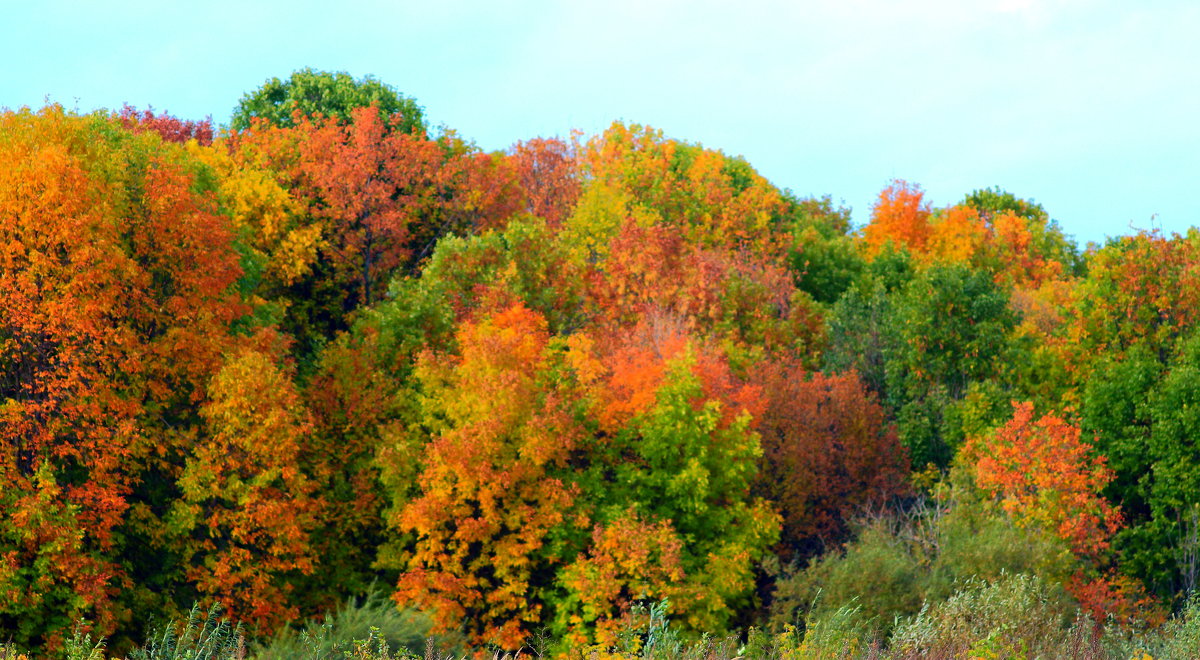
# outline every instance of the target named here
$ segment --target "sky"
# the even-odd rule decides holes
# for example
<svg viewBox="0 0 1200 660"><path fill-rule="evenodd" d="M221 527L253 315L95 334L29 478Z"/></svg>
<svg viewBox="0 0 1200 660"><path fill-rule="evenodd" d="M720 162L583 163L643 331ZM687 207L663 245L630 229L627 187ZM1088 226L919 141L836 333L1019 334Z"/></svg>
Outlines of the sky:
<svg viewBox="0 0 1200 660"><path fill-rule="evenodd" d="M920 184L935 207L953 204L975 189L996 186L1038 202L1081 244L1148 228L1181 233L1200 222L1200 5L1194 1L970 0L849 0L773 2L688 0L430 1L259 2L218 0L201 4L135 0L114 3L8 0L0 22L0 107L41 106L47 99L84 112L129 104L225 124L242 95L302 67L374 76L424 106L429 123L450 127L488 151L531 137L601 132L616 119L660 128L666 135L745 157L765 178L801 196L826 196L852 209L856 224L867 222L875 196L895 177Z"/></svg>

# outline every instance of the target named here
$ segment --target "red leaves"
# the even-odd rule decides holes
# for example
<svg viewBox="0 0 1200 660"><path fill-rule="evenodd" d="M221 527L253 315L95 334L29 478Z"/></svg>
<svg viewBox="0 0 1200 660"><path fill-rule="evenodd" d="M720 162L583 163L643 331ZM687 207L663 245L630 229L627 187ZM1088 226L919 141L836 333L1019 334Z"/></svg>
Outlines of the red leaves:
<svg viewBox="0 0 1200 660"><path fill-rule="evenodd" d="M963 449L964 454L974 462L977 485L993 495L1004 509L1019 521L1041 525L1065 541L1080 556L1096 558L1108 548L1111 537L1121 527L1121 514L1099 493L1114 477L1104 457L1094 455L1092 447L1081 440L1080 429L1051 414L1034 420L1032 403L1014 403L1014 417L991 437L970 439Z"/></svg>
<svg viewBox="0 0 1200 660"><path fill-rule="evenodd" d="M182 144L194 139L201 145L211 145L213 140L213 129L211 117L200 121L182 120L165 113L155 115L152 109L139 111L126 103L117 116L122 125L135 132L151 131L160 135L163 140Z"/></svg>
<svg viewBox="0 0 1200 660"><path fill-rule="evenodd" d="M528 209L531 214L545 219L549 227L558 228L574 208L581 191L579 168L574 146L558 138L535 138L514 145L509 156L515 167L521 185L528 196Z"/></svg>
<svg viewBox="0 0 1200 660"><path fill-rule="evenodd" d="M376 108L355 109L351 123L305 119L293 130L299 134L299 170L305 191L313 202L313 213L330 224L325 236L327 250L339 265L344 279L357 284L360 304L369 304L380 295L389 274L412 257L416 248L413 244L419 220L441 205L439 194L447 173L442 167L443 153L437 144L422 137L388 129Z"/></svg>
<svg viewBox="0 0 1200 660"><path fill-rule="evenodd" d="M846 521L865 510L886 507L892 499L907 493L908 458L893 428L885 422L883 409L854 373L829 376L819 373L806 373L798 363L775 362L757 367L753 381L762 388L765 406L758 425L763 447L762 467L755 488L776 503L784 518L779 552L786 558L821 550L846 532Z"/></svg>

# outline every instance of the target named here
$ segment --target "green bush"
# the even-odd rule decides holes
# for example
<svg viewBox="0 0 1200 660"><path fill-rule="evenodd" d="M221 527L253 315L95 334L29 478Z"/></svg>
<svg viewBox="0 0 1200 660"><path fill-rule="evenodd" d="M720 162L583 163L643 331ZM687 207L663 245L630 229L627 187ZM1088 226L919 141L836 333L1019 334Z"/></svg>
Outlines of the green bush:
<svg viewBox="0 0 1200 660"><path fill-rule="evenodd" d="M1068 646L1072 623L1080 614L1077 607L1060 586L1048 584L1036 576L1005 574L994 580L971 578L963 582L959 590L944 601L926 603L918 614L899 621L889 643L893 652L928 657L950 657L1021 658L1052 657Z"/></svg>
<svg viewBox="0 0 1200 660"><path fill-rule="evenodd" d="M194 605L183 625L169 624L152 633L144 647L133 650L128 656L128 660L232 660L246 657L246 639L240 624L234 625L220 616L220 607L214 604L206 613L201 611L198 605Z"/></svg>
<svg viewBox="0 0 1200 660"><path fill-rule="evenodd" d="M362 597L348 599L340 608L324 617L322 621L310 621L299 629L283 629L256 652L255 657L264 660L289 660L295 658L305 658L309 660L328 660L361 656L351 654L364 651L367 639L373 652L420 655L425 652L432 623L428 617L417 611L398 608L396 604L376 590ZM460 641L448 636L433 640L436 645L442 647L456 647Z"/></svg>
<svg viewBox="0 0 1200 660"><path fill-rule="evenodd" d="M958 484L944 500L932 499L914 504L907 513L876 517L860 524L856 538L840 552L830 552L803 569L778 580L770 610L770 629L778 633L786 623L799 627L805 616L819 620L852 602L878 635L886 637L897 618L916 615L924 603L937 603L953 595L964 581L974 578L994 581L1006 574L1034 574L1049 584L1062 585L1079 565L1062 541L1038 529L1019 527L1001 512L980 501L969 484Z"/></svg>

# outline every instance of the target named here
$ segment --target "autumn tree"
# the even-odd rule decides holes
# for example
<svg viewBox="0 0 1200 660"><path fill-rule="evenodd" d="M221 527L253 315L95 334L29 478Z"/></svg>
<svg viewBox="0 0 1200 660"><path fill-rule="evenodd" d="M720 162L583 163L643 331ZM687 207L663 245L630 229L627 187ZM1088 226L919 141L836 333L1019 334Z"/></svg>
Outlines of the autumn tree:
<svg viewBox="0 0 1200 660"><path fill-rule="evenodd" d="M472 639L515 649L542 620L548 591L553 585L552 566L563 551L560 529L583 523L571 512L579 490L563 473L581 437L580 430L553 392L553 384L539 381L549 355L546 322L540 315L518 305L480 322L463 324L458 333L459 359L427 355L417 369L425 388L428 421L435 433L426 450L419 497L399 505L391 522L401 531L415 536L415 544L394 596L401 604L409 603L432 611L440 629L448 629L467 621Z"/></svg>
<svg viewBox="0 0 1200 660"><path fill-rule="evenodd" d="M597 187L632 205L629 215L640 218L642 224L667 224L677 227L690 243L704 247L751 248L765 254L776 254L787 248L782 220L786 207L782 194L743 160L727 156L718 151L665 138L660 130L617 122L581 148L579 156L588 181L583 198L588 196L588 188Z"/></svg>
<svg viewBox="0 0 1200 660"><path fill-rule="evenodd" d="M964 455L974 461L976 479L979 487L992 494L1004 510L1025 524L1037 525L1051 531L1069 544L1078 555L1095 559L1105 552L1121 523L1120 513L1103 497L1102 492L1112 478L1112 471L1106 466L1104 457L1095 455L1093 447L1082 440L1080 428L1049 414L1035 420L1032 405L1026 402L1014 404L1013 418L991 436L972 438L964 448Z"/></svg>
<svg viewBox="0 0 1200 660"><path fill-rule="evenodd" d="M192 140L203 146L211 145L214 137L211 117L201 120L182 120L165 112L156 114L150 107L140 111L126 103L117 115L121 123L127 128L136 132L151 131L159 134L164 141L184 144Z"/></svg>
<svg viewBox="0 0 1200 660"><path fill-rule="evenodd" d="M580 194L581 184L577 153L573 144L558 138L536 138L516 143L508 152L516 167L521 185L528 196L528 213L544 219L550 227L559 227L573 210Z"/></svg>
<svg viewBox="0 0 1200 660"><path fill-rule="evenodd" d="M580 341L575 359L576 371L592 384L585 395L598 436L591 468L579 477L584 499L595 507L598 524L593 535L594 545L563 572L566 591L554 628L578 638L589 638L592 628L601 639L638 598L672 598L672 615L690 630L724 630L735 613L752 605L755 563L778 538L778 518L765 502L750 493L762 447L751 424L760 407L757 388L736 380L722 356L689 341L669 319L644 321L615 343ZM634 528L650 533L649 555L637 553L623 563L611 545L613 532ZM661 556L662 566L645 566L646 556Z"/></svg>
<svg viewBox="0 0 1200 660"><path fill-rule="evenodd" d="M188 576L200 593L223 604L230 615L269 631L298 617L290 578L312 572L316 560L309 538L319 511L319 500L314 497L314 484L302 470L301 456L313 427L289 374L262 352L247 348L230 354L208 388L209 401L200 409L206 423L206 431L185 462L178 481L181 492L165 521L168 528L187 536L182 551L189 567Z"/></svg>
<svg viewBox="0 0 1200 660"><path fill-rule="evenodd" d="M1103 492L1114 476L1103 455L1097 455L1092 445L1082 440L1080 428L1050 414L1034 420L1032 404L1014 402L1013 418L992 435L975 437L963 448L963 456L974 465L975 482L1021 525L1045 529L1064 541L1082 564L1064 586L1097 622L1118 618L1122 621L1161 621L1161 609L1138 582L1112 569L1109 550L1124 521L1121 511L1104 497Z"/></svg>
<svg viewBox="0 0 1200 660"><path fill-rule="evenodd" d="M602 327L632 326L649 313L663 313L678 319L699 336L720 338L749 354L763 351L815 357L822 346L824 331L822 312L807 294L797 290L787 270L752 252L700 247L689 243L679 228L668 225L641 227L634 221L626 221L607 247L608 258L592 271L590 293L600 310L593 323Z"/></svg>
<svg viewBox="0 0 1200 660"><path fill-rule="evenodd" d="M892 426L886 421L884 409L862 384L855 372L829 376L819 373L808 373L795 362L771 362L756 368L754 380L762 390L765 406L758 422L763 448L760 471L755 483L756 491L775 503L784 518L778 554L785 559L808 557L837 543L847 531L846 522L868 509L881 510L907 491L908 460Z"/></svg>
<svg viewBox="0 0 1200 660"><path fill-rule="evenodd" d="M230 339L230 328L247 310L232 288L240 274L229 231L218 213L199 166L180 145L165 143L157 132L129 133L118 119L102 114L82 118L52 106L37 112L4 113L0 118L0 214L4 214L0 290L6 312L0 326L0 397L0 470L4 487L3 592L22 596L5 600L2 612L23 639L55 643L78 616L92 619L102 635L125 623L129 604L144 612L144 585L132 579L181 580L170 559L143 563L147 556L130 548L165 548L160 520L179 469L200 427L194 404L201 399Z"/></svg>
<svg viewBox="0 0 1200 660"><path fill-rule="evenodd" d="M871 222L862 230L867 254L872 256L878 253L885 243L891 242L914 251L924 250L930 236L929 218L932 212L931 206L924 198L924 192L920 186L901 180L894 180L879 195L872 209Z"/></svg>
<svg viewBox="0 0 1200 660"><path fill-rule="evenodd" d="M297 339L302 358L311 363L313 348L349 326L351 313L381 300L393 275L414 273L443 235L501 228L525 203L515 169L503 154L485 154L450 136L438 142L399 130L375 108L356 108L346 123L322 118L301 118L294 127L279 128L265 124L230 137L235 171L245 172L248 180L224 192L232 198L241 197L251 213L260 208L267 212L259 226L272 232L251 233L264 273L259 296L283 308L282 326ZM277 199L272 186L285 189L291 201ZM265 170L272 175L265 181L252 172Z"/></svg>
<svg viewBox="0 0 1200 660"><path fill-rule="evenodd" d="M300 132L299 169L301 185L311 201L310 213L327 224L323 249L331 258L336 279L345 283L353 282L357 293L346 305L368 305L382 293L391 272L405 263L415 252L410 240L420 215L440 203L438 194L444 171L442 153L435 142L401 132L388 132L389 124L375 108L360 108L352 111L351 121L345 124L329 121L304 120L296 130Z"/></svg>

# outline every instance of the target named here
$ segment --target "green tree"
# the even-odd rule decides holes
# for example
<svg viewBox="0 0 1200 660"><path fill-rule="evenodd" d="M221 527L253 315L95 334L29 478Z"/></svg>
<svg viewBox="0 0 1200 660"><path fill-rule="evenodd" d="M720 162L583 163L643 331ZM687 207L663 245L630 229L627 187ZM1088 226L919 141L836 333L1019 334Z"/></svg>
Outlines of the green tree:
<svg viewBox="0 0 1200 660"><path fill-rule="evenodd" d="M396 130L414 134L424 134L426 129L422 108L411 98L403 96L393 87L370 76L357 79L344 72L326 72L305 68L295 72L286 80L271 78L255 91L245 94L234 110L230 126L234 131L250 129L256 117L280 127L294 127L293 114L298 111L303 117L311 117L318 114L347 122L355 108L377 105L382 115L388 117L398 114L403 118L394 125Z"/></svg>
<svg viewBox="0 0 1200 660"><path fill-rule="evenodd" d="M973 383L1001 378L1004 374L1004 362L1009 353L1009 337L1016 323L1016 315L1008 308L1008 295L996 285L987 273L959 265L935 264L916 276L897 298L884 324L897 332L898 339L884 355L888 401L896 412L901 440L911 453L913 464L919 466L929 462L945 466L951 457L954 443L961 440L961 431L947 424L946 408L964 399Z"/></svg>

